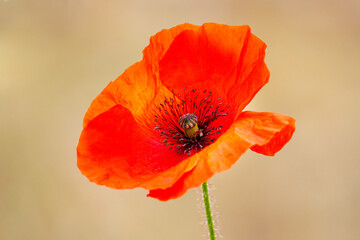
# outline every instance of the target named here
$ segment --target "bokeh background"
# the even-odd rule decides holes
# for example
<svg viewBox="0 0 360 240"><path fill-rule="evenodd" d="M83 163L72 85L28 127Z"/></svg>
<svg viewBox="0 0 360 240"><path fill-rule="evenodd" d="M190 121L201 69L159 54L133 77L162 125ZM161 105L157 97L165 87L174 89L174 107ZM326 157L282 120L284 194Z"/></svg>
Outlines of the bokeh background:
<svg viewBox="0 0 360 240"><path fill-rule="evenodd" d="M307 0L303 1L273 0L248 1L226 0L217 1L205 0L106 1L84 0L0 0L0 239L84 239L161 240L206 239L206 227L202 226L203 220L197 190L191 190L182 198L164 203L146 197L146 191L141 189L118 191L95 185L82 176L76 166L76 147L82 128L82 119L90 103L109 82L142 57L141 51L148 43L149 37L162 29L186 22L196 24L215 22L236 25L249 24L254 33L268 44L266 61L271 72L270 83L263 88L247 108L256 111L269 111L285 113L297 118L297 130L291 142L272 159L249 151L228 171L215 176L213 181L219 231L225 240L242 240L354 240L360 237L360 57L360 0Z"/></svg>

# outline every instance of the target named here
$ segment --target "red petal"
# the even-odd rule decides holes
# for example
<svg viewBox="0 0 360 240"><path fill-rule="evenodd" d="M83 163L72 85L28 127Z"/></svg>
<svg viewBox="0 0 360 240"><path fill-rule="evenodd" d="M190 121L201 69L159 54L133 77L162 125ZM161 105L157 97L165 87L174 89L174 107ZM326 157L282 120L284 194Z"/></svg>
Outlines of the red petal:
<svg viewBox="0 0 360 240"><path fill-rule="evenodd" d="M159 71L159 63L170 46L176 37L182 32L188 30L195 30L201 27L194 25L186 23L184 24L178 25L169 29L164 29L155 35L150 38L150 42L148 46L143 50L143 59L152 67L152 71L154 75L158 77Z"/></svg>
<svg viewBox="0 0 360 240"><path fill-rule="evenodd" d="M183 24L169 29L163 30L151 38L149 46L145 48L143 52L144 56L142 61L134 64L114 81L110 83L92 103L84 118L84 128L90 120L117 104L123 105L131 111L136 121L141 122L145 125L149 125L149 118L147 114L150 107L156 105L166 97L171 95L159 80L159 63L166 53L167 57L162 61L162 69L169 67L169 75L177 78L169 81L165 78L161 80L171 89L182 89L186 85L194 88L211 90L218 93L217 89L223 89L217 94L236 109L243 109L261 87L268 81L268 70L263 62L265 46L263 42L250 33L248 26L234 27L208 23L201 27L189 24ZM186 35L194 35L199 39L195 46L191 39L186 39ZM196 75L199 79L192 77L198 70L201 74ZM179 66L177 61L185 63ZM195 49L199 47L199 53ZM183 45L189 43L188 47ZM207 48L203 46L207 43ZM186 73L181 76L181 72ZM170 59L174 58L175 62Z"/></svg>
<svg viewBox="0 0 360 240"><path fill-rule="evenodd" d="M185 87L211 91L223 99L226 104L241 111L251 100L264 84L268 82L269 76L269 72L264 62L266 44L251 33L249 26L231 26L208 23L197 29L184 31L177 36L160 62L160 79L167 88L179 91Z"/></svg>
<svg viewBox="0 0 360 240"><path fill-rule="evenodd" d="M272 155L279 150L290 140L295 128L294 124L295 120L291 117L276 113L267 113L243 112L240 116L238 121L235 122L226 133L221 136L216 142L190 158L198 159L197 165L190 171L183 175L183 177L171 187L166 189L162 189L150 190L148 196L156 198L164 201L182 196L188 189L198 187L216 173L229 169L239 158L246 150L250 148L263 154Z"/></svg>
<svg viewBox="0 0 360 240"><path fill-rule="evenodd" d="M162 201L166 201L172 199L182 196L187 190L193 187L191 181L187 180L193 174L193 170L192 170L188 172L187 172L172 186L168 188L164 189L158 189L150 190L148 195L146 196L151 197L152 197Z"/></svg>
<svg viewBox="0 0 360 240"><path fill-rule="evenodd" d="M286 143L290 140L295 130L295 119L289 116L284 115L277 113L264 113L250 112L248 111L241 114L240 113L239 120L243 119L249 122L250 126L252 121L253 126L252 130L253 136L257 138L256 142L257 144L250 148L255 152L270 156L274 156L277 152L281 150ZM262 138L262 141L259 139Z"/></svg>
<svg viewBox="0 0 360 240"><path fill-rule="evenodd" d="M149 67L145 61L141 61L136 63L130 67L114 81L110 82L106 88L92 102L84 118L84 127L94 118L117 104L121 105L130 110L136 121L145 126L146 125L153 121L153 116L148 117L149 109L159 102L164 100L164 97L171 94L159 81L152 77L152 75L149 71Z"/></svg>
<svg viewBox="0 0 360 240"><path fill-rule="evenodd" d="M130 111L118 104L107 111L99 115L89 122L82 132L77 149L78 157L78 166L82 173L89 178L90 181L113 188L121 189L138 187L142 187L147 189L160 188L165 188L172 185L187 171L193 168L196 163L189 160L183 161L186 156L179 155L174 151L170 151L165 148L165 145L149 136L145 135L140 125L136 123Z"/></svg>

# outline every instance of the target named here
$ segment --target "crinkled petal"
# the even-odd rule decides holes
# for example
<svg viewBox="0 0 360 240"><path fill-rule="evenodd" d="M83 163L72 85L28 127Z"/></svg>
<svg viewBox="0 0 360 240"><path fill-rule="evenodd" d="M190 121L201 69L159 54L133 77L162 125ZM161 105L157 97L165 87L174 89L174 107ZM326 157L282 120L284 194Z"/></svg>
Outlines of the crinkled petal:
<svg viewBox="0 0 360 240"><path fill-rule="evenodd" d="M142 128L135 120L129 110L120 105L115 106L91 120L83 130L79 142L77 150L78 162L78 166L81 171L90 181L113 188L120 189L127 189L137 187L142 187L147 189L164 188L171 186L186 172L193 168L196 163L195 160L188 159L184 161L185 155L179 155L174 151L169 151L164 144L154 137L149 137L143 134Z"/></svg>
<svg viewBox="0 0 360 240"><path fill-rule="evenodd" d="M253 132L252 137L257 138L256 143L251 149L256 152L262 154L269 156L274 156L277 152L281 150L286 143L290 140L295 130L295 119L289 116L283 115L278 113L254 112L246 111L239 115L239 120L247 119L250 126L252 121L253 127L251 131Z"/></svg>
<svg viewBox="0 0 360 240"><path fill-rule="evenodd" d="M180 92L185 87L192 89L204 90L211 91L223 99L224 103L231 107L232 111L240 112L251 100L260 89L264 85L268 82L269 76L269 72L264 62L266 45L261 40L251 33L249 26L230 26L211 23L206 23L201 28L183 31L176 37L163 57L160 61L160 81L168 88Z"/></svg>
<svg viewBox="0 0 360 240"><path fill-rule="evenodd" d="M152 120L149 116L149 109L161 102L167 96L171 96L169 91L159 80L159 62L171 44L174 38L184 30L197 29L201 27L190 24L182 24L169 29L165 29L151 37L149 45L143 50L143 60L134 64L130 67L114 81L110 82L106 88L94 99L85 116L83 122L84 127L94 118L98 115L106 111L115 105L118 104L122 105L131 111L136 121L140 122L143 126L152 124L148 122Z"/></svg>
<svg viewBox="0 0 360 240"><path fill-rule="evenodd" d="M149 118L148 113L153 106L164 99L164 97L171 94L160 82L149 73L151 70L145 61L141 61L136 63L130 67L114 81L110 82L106 88L94 99L86 114L85 114L83 127L85 127L92 119L116 105L121 105L130 110L136 121L144 125L148 124L148 122L153 120L153 117Z"/></svg>
<svg viewBox="0 0 360 240"><path fill-rule="evenodd" d="M155 35L150 38L150 42L148 46L143 50L143 59L151 66L153 74L158 77L159 73L159 63L162 58L167 51L174 40L178 35L184 31L191 30L196 30L201 27L192 24L186 23L182 24L176 26L169 29L164 29Z"/></svg>
<svg viewBox="0 0 360 240"><path fill-rule="evenodd" d="M116 79L109 84L92 103L84 118L84 127L95 117L117 104L122 105L131 111L136 121L146 125L151 125L148 113L151 108L164 100L165 96L171 96L169 89L179 90L185 87L211 91L223 99L226 104L233 107L231 111L240 112L268 80L269 74L264 59L266 45L259 39L251 33L249 26L231 26L208 23L200 27L192 24L184 24L168 29L163 30L151 38L149 46L143 50L143 60L134 64Z"/></svg>
<svg viewBox="0 0 360 240"><path fill-rule="evenodd" d="M155 189L150 191L148 196L164 201L182 196L188 189L197 187L215 174L228 169L233 165L246 150L250 148L255 151L268 155L273 155L283 147L290 139L295 129L295 120L291 117L276 113L252 112L242 112L238 120L232 125L228 131L224 134L213 144L191 157L197 159L197 164L193 169L182 176L172 187L165 189Z"/></svg>

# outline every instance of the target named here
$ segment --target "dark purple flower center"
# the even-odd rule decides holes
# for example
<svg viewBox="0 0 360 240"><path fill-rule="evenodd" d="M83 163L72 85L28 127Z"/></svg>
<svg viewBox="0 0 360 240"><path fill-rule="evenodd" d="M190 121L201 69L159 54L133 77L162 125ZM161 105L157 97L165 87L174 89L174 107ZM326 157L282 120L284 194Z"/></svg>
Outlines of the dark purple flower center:
<svg viewBox="0 0 360 240"><path fill-rule="evenodd" d="M165 98L164 102L157 106L155 111L154 120L156 122L154 130L158 131L166 147L170 150L174 149L180 154L186 154L191 155L193 151L196 152L201 151L203 148L212 143L218 138L223 126L218 124L218 118L227 116L228 107L224 107L220 98L214 98L213 93L205 90L205 91L199 93L194 89L187 92L185 87L183 95L177 94L173 91L173 96L169 98Z"/></svg>

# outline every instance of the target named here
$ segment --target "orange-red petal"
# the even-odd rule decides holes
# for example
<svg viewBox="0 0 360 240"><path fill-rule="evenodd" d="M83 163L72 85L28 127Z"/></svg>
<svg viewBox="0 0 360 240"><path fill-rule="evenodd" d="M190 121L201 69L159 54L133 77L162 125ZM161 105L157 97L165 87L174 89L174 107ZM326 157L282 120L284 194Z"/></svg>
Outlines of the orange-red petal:
<svg viewBox="0 0 360 240"><path fill-rule="evenodd" d="M249 26L232 26L209 23L204 25L200 28L184 31L177 35L167 51L160 61L160 81L168 88L179 92L185 87L192 89L212 91L216 96L220 97L225 104L232 107L232 111L241 111L251 100L264 84L268 82L269 76L269 72L264 62L265 51L266 47L265 43L251 33Z"/></svg>
<svg viewBox="0 0 360 240"><path fill-rule="evenodd" d="M153 118L149 118L148 111L155 105L164 100L165 96L171 96L169 90L165 88L159 79L159 62L171 44L174 38L184 30L197 29L201 27L190 24L182 24L169 29L165 29L151 37L149 45L143 50L143 59L128 68L115 80L109 83L107 87L94 99L85 115L83 122L83 128L94 118L117 104L119 104L130 110L136 121L142 123L142 125L152 125L148 122Z"/></svg>
<svg viewBox="0 0 360 240"><path fill-rule="evenodd" d="M154 119L148 117L148 111L158 102L163 100L165 96L171 94L152 74L148 64L144 61L141 61L134 64L130 67L114 81L110 82L106 88L94 99L85 115L83 126L85 127L92 119L116 105L121 105L128 109L134 117L136 121L145 125Z"/></svg>
<svg viewBox="0 0 360 240"><path fill-rule="evenodd" d="M151 66L152 72L154 76L159 77L159 63L162 58L167 51L174 40L178 35L184 31L191 30L196 30L200 28L200 26L195 25L187 23L181 24L176 26L169 29L164 29L155 35L150 38L150 42L148 46L143 50L143 59Z"/></svg>
<svg viewBox="0 0 360 240"><path fill-rule="evenodd" d="M81 135L77 149L78 161L78 166L81 171L90 181L113 188L122 189L141 187L148 189L159 188L165 188L174 184L184 173L194 167L195 162L190 160L186 161L181 161L187 156L183 155L179 155L174 151L169 151L162 142L157 139L144 135L141 127L135 120L129 110L120 105L116 105L100 115L91 120L84 129Z"/></svg>
<svg viewBox="0 0 360 240"><path fill-rule="evenodd" d="M284 115L276 113L262 113L246 111L239 115L239 120L243 119L249 122L249 126L253 125L251 132L253 133L252 137L257 138L255 145L251 147L251 150L255 151L255 152L269 156L274 156L277 152L281 150L286 143L290 140L295 130L295 119L291 117Z"/></svg>
<svg viewBox="0 0 360 240"><path fill-rule="evenodd" d="M197 165L190 171L182 176L183 177L171 187L166 189L160 189L150 190L149 196L164 201L182 196L188 189L196 187L206 181L216 173L226 170L232 166L247 149L252 148L263 154L272 155L283 147L290 139L295 129L294 119L288 116L276 113L268 113L242 112L238 120L232 125L228 131L224 134L213 144L191 157L197 159Z"/></svg>

